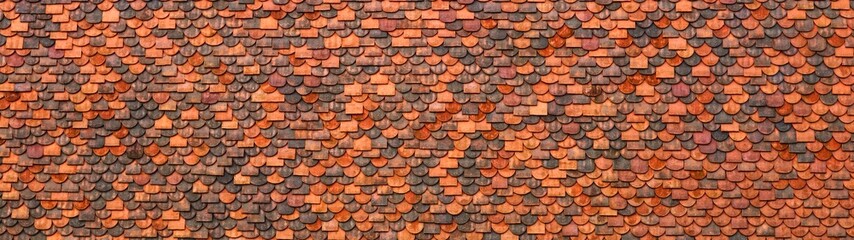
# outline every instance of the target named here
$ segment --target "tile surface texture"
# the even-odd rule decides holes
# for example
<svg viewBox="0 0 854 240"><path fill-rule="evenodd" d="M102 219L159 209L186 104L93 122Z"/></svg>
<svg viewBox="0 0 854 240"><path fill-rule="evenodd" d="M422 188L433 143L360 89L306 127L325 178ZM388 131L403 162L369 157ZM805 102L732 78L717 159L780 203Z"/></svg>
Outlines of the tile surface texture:
<svg viewBox="0 0 854 240"><path fill-rule="evenodd" d="M854 237L854 140L854 36L854 13L850 1L727 0L713 1L361 1L317 0L279 1L34 1L0 2L0 239L139 238L380 239L629 239L750 238L821 239Z"/></svg>

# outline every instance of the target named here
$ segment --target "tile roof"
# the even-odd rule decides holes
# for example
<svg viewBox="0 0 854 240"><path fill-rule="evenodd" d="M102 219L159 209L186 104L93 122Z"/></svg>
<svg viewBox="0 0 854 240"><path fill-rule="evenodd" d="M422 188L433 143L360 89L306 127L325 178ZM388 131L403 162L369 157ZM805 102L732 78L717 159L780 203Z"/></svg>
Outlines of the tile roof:
<svg viewBox="0 0 854 240"><path fill-rule="evenodd" d="M127 238L397 239L709 238L846 238L854 236L854 123L854 11L849 1L726 0L714 1L362 1L310 0L290 1L107 1L25 1L0 3L0 239Z"/></svg>

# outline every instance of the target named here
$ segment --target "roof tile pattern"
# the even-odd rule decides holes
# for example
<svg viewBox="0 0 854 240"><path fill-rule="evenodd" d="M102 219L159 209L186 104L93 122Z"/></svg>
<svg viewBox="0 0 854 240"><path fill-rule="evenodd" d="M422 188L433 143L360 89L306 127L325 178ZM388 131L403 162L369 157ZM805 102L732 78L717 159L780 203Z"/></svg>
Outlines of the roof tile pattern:
<svg viewBox="0 0 854 240"><path fill-rule="evenodd" d="M657 238L721 237L832 238L854 236L854 141L854 88L854 11L848 1L557 1L364 1L307 0L301 1L133 2L109 1L40 3L32 1L0 2L0 237L4 239L97 237L198 238L354 239Z"/></svg>

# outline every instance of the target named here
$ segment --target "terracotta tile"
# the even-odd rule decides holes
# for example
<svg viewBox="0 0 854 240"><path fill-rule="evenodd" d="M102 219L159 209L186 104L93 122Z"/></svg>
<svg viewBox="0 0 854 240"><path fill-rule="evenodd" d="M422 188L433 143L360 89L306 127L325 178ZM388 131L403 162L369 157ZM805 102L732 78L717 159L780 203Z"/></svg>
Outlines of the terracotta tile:
<svg viewBox="0 0 854 240"><path fill-rule="evenodd" d="M368 2L356 4L333 1L276 4L272 2L102 2L97 4L74 2L40 5L12 2L0 3L4 21L0 26L0 195L6 202L3 238L159 238L368 239L621 238L844 238L851 235L850 211L852 134L851 26L849 2L603 2Z"/></svg>

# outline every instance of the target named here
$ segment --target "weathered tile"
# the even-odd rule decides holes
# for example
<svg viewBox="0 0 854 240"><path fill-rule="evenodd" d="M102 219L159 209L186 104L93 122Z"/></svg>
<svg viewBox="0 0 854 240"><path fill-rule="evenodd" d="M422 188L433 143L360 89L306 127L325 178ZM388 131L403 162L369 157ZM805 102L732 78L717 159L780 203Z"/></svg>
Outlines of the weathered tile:
<svg viewBox="0 0 854 240"><path fill-rule="evenodd" d="M448 2L415 1L355 2L316 1L108 2L0 2L0 210L0 238L113 238L415 239L696 238L847 238L851 237L853 125L852 10L848 1L744 1Z"/></svg>

